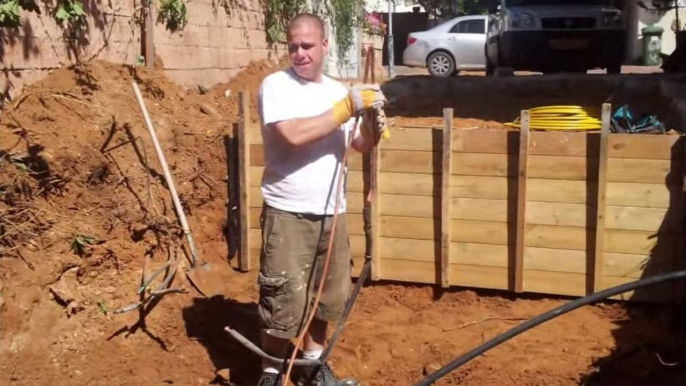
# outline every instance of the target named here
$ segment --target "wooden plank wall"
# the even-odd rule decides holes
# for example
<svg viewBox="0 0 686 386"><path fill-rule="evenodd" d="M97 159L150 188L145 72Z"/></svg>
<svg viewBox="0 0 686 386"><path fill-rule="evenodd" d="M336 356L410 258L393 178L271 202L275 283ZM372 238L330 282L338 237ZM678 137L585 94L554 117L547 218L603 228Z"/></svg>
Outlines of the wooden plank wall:
<svg viewBox="0 0 686 386"><path fill-rule="evenodd" d="M380 224L378 256L374 256L373 278L394 281L579 296L683 266L684 196L684 137L675 135L605 134L596 133L452 129L444 138L443 127L393 127L390 139L381 141L378 181ZM262 202L259 186L264 164L259 127L250 127L242 138L248 141L250 161L246 181L249 186L249 238L250 260L259 258L260 241L259 218ZM354 152L348 162L347 198L350 239L356 275L362 266L364 250L362 157ZM624 296L633 300L668 300L677 292L672 284ZM450 193L448 199L443 200L442 190ZM449 154L444 152L445 137ZM447 158L450 167L443 167Z"/></svg>

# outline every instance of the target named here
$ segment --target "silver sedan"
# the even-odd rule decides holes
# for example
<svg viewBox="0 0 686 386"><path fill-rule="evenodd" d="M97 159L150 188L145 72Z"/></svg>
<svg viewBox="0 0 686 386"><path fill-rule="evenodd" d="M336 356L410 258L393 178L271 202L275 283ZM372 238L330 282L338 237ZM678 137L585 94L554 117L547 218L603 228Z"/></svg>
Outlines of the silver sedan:
<svg viewBox="0 0 686 386"><path fill-rule="evenodd" d="M457 17L425 31L409 33L408 37L407 46L403 53L403 64L410 67L426 67L431 75L438 77L446 77L454 75L461 71L475 71L486 70L485 47L488 16L483 15Z"/></svg>

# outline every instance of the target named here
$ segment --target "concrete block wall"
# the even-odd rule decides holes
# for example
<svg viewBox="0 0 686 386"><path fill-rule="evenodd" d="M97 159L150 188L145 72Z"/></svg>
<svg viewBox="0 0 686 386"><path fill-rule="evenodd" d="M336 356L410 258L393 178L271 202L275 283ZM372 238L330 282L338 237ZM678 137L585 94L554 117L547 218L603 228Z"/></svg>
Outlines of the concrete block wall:
<svg viewBox="0 0 686 386"><path fill-rule="evenodd" d="M0 74L0 88L4 88L9 80L12 84L10 95L16 95L24 84L35 82L48 75L51 71L77 62L77 54L81 61L94 58L116 63L133 64L141 53L141 27L135 21L140 0L82 0L88 19L88 26L84 41L76 49L65 36L65 30L57 24L43 2L39 2L42 14L22 11L21 27L15 29L5 28L0 29L0 57L4 74ZM228 80L251 62L266 59L276 60L286 52L282 46L272 47L267 46L263 11L258 0L228 0L232 8L227 12L217 0L194 0L186 3L188 24L181 30L174 32L168 31L163 23L156 23L154 31L155 53L162 60L166 74L175 82L184 87L210 86Z"/></svg>
<svg viewBox="0 0 686 386"><path fill-rule="evenodd" d="M265 29L265 17L259 0L229 0L232 7L228 13L217 0L194 0L186 5L188 22L184 29L173 33L167 30L163 24L156 24L154 34L156 54L162 59L166 73L171 79L185 87L203 86L208 87L227 80L235 75L251 62L266 59L275 61L287 51L280 45L268 47Z"/></svg>

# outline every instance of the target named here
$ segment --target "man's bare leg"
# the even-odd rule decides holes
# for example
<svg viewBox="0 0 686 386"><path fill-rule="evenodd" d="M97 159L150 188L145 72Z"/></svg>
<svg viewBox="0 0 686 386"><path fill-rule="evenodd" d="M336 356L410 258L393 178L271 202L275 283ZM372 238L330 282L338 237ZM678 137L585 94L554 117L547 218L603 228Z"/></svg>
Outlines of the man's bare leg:
<svg viewBox="0 0 686 386"><path fill-rule="evenodd" d="M311 323L308 332L305 336L303 344L303 358L308 359L319 359L324 348L326 337L328 322L314 318Z"/></svg>
<svg viewBox="0 0 686 386"><path fill-rule="evenodd" d="M278 338L270 335L263 331L261 331L261 345L264 352L276 358L286 358L288 347L288 340ZM263 371L270 373L277 374L281 372L281 367L282 363L277 364L263 359L262 364Z"/></svg>

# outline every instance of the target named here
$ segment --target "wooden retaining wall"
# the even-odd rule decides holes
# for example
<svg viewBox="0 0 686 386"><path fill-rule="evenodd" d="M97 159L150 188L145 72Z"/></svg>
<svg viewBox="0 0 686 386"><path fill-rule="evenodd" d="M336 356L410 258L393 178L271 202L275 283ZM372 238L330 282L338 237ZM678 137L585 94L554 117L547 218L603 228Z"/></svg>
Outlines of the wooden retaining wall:
<svg viewBox="0 0 686 386"><path fill-rule="evenodd" d="M440 127L391 127L391 139L381 141L377 174L378 188L374 211L375 245L371 279L506 290L522 292L579 296L684 266L684 137L679 135L609 134L609 105L604 105L604 133L529 131L526 123L529 112L522 112L523 123L521 131L444 129ZM242 269L247 270L258 261L261 240L259 222L262 199L259 187L264 165L259 127L242 128L239 135L241 178L242 246L240 259ZM364 252L362 158L357 152L348 161L347 199L350 240L356 276L362 264ZM621 299L667 301L683 294L682 286L671 284L626 294ZM445 109L445 127L452 127L452 110Z"/></svg>

